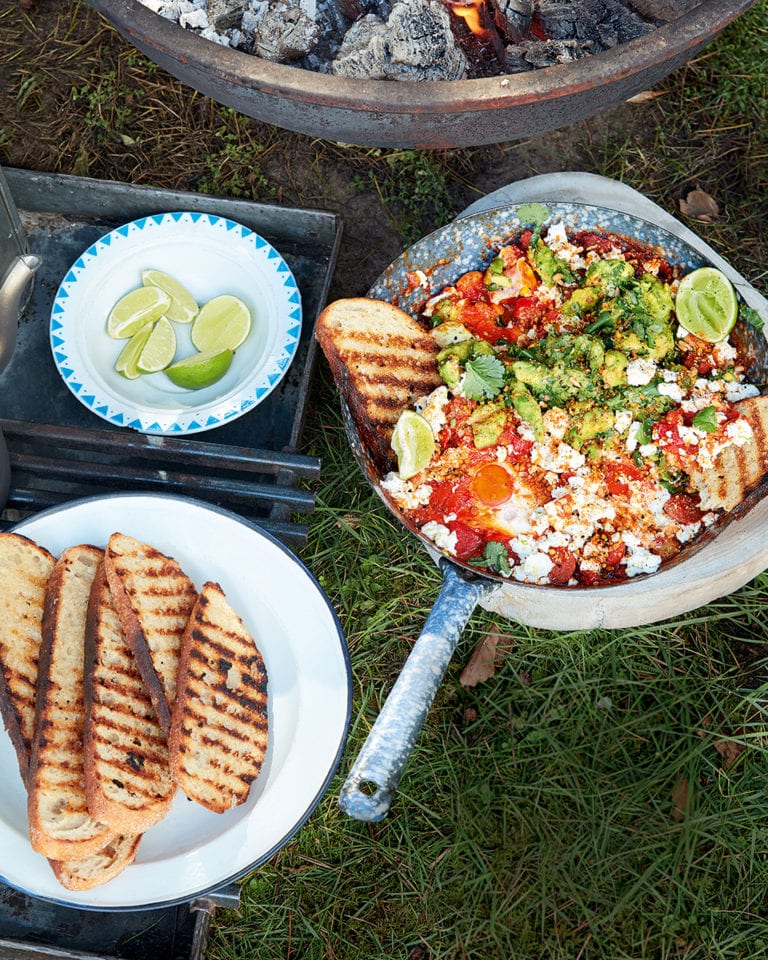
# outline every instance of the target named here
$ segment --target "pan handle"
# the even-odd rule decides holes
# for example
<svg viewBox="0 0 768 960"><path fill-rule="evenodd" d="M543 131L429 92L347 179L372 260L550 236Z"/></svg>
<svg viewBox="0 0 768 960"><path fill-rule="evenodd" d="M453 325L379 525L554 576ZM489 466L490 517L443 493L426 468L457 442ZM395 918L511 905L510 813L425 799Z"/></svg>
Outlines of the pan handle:
<svg viewBox="0 0 768 960"><path fill-rule="evenodd" d="M379 821L386 815L402 774L443 676L466 624L478 602L499 586L494 581L482 578L470 581L464 578L458 569L448 561L441 561L443 584L428 619L367 738L340 792L339 805L351 818L371 822Z"/></svg>

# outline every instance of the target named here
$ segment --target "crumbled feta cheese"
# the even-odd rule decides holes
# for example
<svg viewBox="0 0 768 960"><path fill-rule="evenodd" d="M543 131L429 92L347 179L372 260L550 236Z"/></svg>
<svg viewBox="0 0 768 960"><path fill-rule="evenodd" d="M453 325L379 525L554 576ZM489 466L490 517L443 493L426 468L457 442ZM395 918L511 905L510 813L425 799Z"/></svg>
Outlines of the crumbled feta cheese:
<svg viewBox="0 0 768 960"><path fill-rule="evenodd" d="M626 410L616 411L614 422L614 429L619 433L623 433L628 430L632 422L632 413Z"/></svg>
<svg viewBox="0 0 768 960"><path fill-rule="evenodd" d="M635 358L628 363L626 370L628 384L632 386L643 386L649 384L656 373L657 367L656 363L652 360L644 358Z"/></svg>
<svg viewBox="0 0 768 960"><path fill-rule="evenodd" d="M633 421L630 425L628 429L626 444L627 451L632 452L636 449L638 444L637 437L638 434L641 429L642 425L639 421Z"/></svg>
<svg viewBox="0 0 768 960"><path fill-rule="evenodd" d="M658 385L658 393L668 397L677 403L681 403L684 398L684 394L679 384L671 382L663 382Z"/></svg>
<svg viewBox="0 0 768 960"><path fill-rule="evenodd" d="M658 452L658 448L655 443L650 443L639 446L639 451L640 455L646 458L652 457Z"/></svg>
<svg viewBox="0 0 768 960"><path fill-rule="evenodd" d="M552 560L547 554L536 551L531 554L515 567L513 573L515 579L526 582L541 583L545 582L554 565Z"/></svg>
<svg viewBox="0 0 768 960"><path fill-rule="evenodd" d="M736 360L738 353L735 347L727 339L713 345L713 356L716 362L719 367L724 367Z"/></svg>
<svg viewBox="0 0 768 960"><path fill-rule="evenodd" d="M626 558L626 571L628 577L649 573L654 573L659 567L661 563L661 557L642 546L638 538L632 532L626 531L622 535L622 539L628 548L629 552Z"/></svg>
<svg viewBox="0 0 768 960"><path fill-rule="evenodd" d="M729 422L726 426L725 431L728 438L735 445L741 446L750 441L753 437L753 430L749 421L741 417L740 418Z"/></svg>
<svg viewBox="0 0 768 960"><path fill-rule="evenodd" d="M428 484L422 484L414 488L410 481L403 481L397 472L389 472L382 482L381 486L392 498L399 507L404 510L413 510L428 503L432 493L432 487Z"/></svg>
<svg viewBox="0 0 768 960"><path fill-rule="evenodd" d="M532 461L537 464L544 470L551 471L557 474L567 471L576 471L585 464L585 456L573 447L563 441L557 444L538 443L534 447L531 454Z"/></svg>
<svg viewBox="0 0 768 960"><path fill-rule="evenodd" d="M745 383L734 383L725 383L725 397L728 402L734 403L747 398L754 397L759 395L759 391L757 387L751 384Z"/></svg>
<svg viewBox="0 0 768 960"><path fill-rule="evenodd" d="M452 555L455 555L457 542L458 537L456 533L451 531L444 525L433 521L429 521L421 527L421 532L431 540L439 549L443 550Z"/></svg>
<svg viewBox="0 0 768 960"><path fill-rule="evenodd" d="M419 399L415 404L415 408L430 425L435 436L445 427L446 421L445 407L449 401L448 388L444 385L438 387L427 396Z"/></svg>

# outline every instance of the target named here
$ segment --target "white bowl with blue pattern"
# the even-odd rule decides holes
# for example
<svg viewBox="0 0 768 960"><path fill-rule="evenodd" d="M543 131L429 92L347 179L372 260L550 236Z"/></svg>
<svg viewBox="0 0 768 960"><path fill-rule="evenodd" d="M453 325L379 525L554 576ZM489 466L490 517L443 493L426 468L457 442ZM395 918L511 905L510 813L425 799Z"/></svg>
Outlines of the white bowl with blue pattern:
<svg viewBox="0 0 768 960"><path fill-rule="evenodd" d="M127 427L146 434L169 435L190 434L219 427L252 410L275 389L288 370L298 347L302 323L301 297L294 276L282 256L269 242L247 227L226 218L209 214L183 211L151 215L118 227L95 242L76 260L60 284L51 309L50 338L53 359L69 390L92 412L116 427ZM106 318L117 299L142 284L141 272L150 268L170 274L186 286L200 304L225 292L241 298L250 309L253 321L248 338L235 352L232 365L223 378L207 388L189 391L174 385L162 371L129 380L117 373L113 366L126 341L111 339L106 332ZM176 360L195 352L189 337L190 325L174 324L178 342Z"/></svg>

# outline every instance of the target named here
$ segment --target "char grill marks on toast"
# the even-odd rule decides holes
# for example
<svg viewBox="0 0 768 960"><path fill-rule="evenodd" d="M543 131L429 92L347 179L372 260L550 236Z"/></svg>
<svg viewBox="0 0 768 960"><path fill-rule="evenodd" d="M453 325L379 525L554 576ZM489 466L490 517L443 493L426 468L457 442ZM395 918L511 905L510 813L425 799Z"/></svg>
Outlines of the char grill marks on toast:
<svg viewBox="0 0 768 960"><path fill-rule="evenodd" d="M321 313L316 326L316 337L327 359L337 385L349 407L366 448L372 455L379 470L384 474L394 463L390 443L392 432L401 412L418 398L427 395L443 382L435 360L440 348L434 338L409 315L391 304L364 298L350 298L333 302Z"/></svg>
<svg viewBox="0 0 768 960"><path fill-rule="evenodd" d="M44 608L34 731L29 772L28 816L32 846L38 852L54 860L68 860L87 857L101 849L114 835L110 828L89 814L83 780L84 656L85 619L91 584L104 552L93 545L78 545L65 550L55 564L47 585Z"/></svg>
<svg viewBox="0 0 768 960"><path fill-rule="evenodd" d="M97 572L91 592L86 627L85 656L85 784L89 808L93 814L115 829L141 833L160 820L170 808L175 790L168 762L167 738L157 719L157 715L121 626L102 562Z"/></svg>
<svg viewBox="0 0 768 960"><path fill-rule="evenodd" d="M220 813L247 800L252 782L261 770L268 743L267 676L263 660L255 642L241 620L232 609L219 585L209 581L203 587L184 636L179 673L178 694L174 708L169 743L172 772L177 782L186 795L214 812Z"/></svg>
<svg viewBox="0 0 768 960"><path fill-rule="evenodd" d="M746 417L752 427L753 437L743 445L731 445L721 451L711 468L703 468L695 465L688 467L692 482L699 493L702 509L732 511L746 501L748 495L764 481L768 472L768 396L763 395L743 400L736 404L739 413Z"/></svg>
<svg viewBox="0 0 768 960"><path fill-rule="evenodd" d="M170 725L171 712L176 694L176 685L181 639L197 595L194 585L175 559L144 543L119 532L110 537L106 552L106 572L109 586L127 638L156 711L160 726L167 731Z"/></svg>
<svg viewBox="0 0 768 960"><path fill-rule="evenodd" d="M56 560L48 551L19 534L3 532L0 536L0 712L16 753L22 780L28 785L29 760L34 728L35 702L45 589Z"/></svg>

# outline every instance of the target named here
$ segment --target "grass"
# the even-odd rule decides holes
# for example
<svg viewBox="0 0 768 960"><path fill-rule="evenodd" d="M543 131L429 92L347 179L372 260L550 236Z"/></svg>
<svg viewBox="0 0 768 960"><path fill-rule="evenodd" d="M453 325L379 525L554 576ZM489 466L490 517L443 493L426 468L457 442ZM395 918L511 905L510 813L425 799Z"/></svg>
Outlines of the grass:
<svg viewBox="0 0 768 960"><path fill-rule="evenodd" d="M440 573L421 547L392 519L363 481L347 447L329 374L319 365L306 430L306 450L324 459L305 559L329 595L345 628L354 670L354 707L348 749L327 794L297 836L242 883L242 908L217 913L208 946L208 960L512 960L750 960L768 953L766 821L768 573L729 596L673 621L622 631L545 632L477 610L467 626L385 821L361 824L343 816L335 800L350 767L438 594ZM185 90L111 34L81 3L62 4L52 23L8 7L0 14L0 163L334 210L345 217L345 235L332 291L341 296L361 294L403 244L437 226L482 193L515 178L552 170L581 169L625 180L675 214L685 193L697 185L717 198L723 214L712 224L686 221L763 291L768 293L768 93L768 4L761 0L703 53L658 86L655 97L542 138L457 151L396 151L359 148L277 131ZM509 641L493 678L471 689L458 678L476 644L493 629Z"/></svg>

